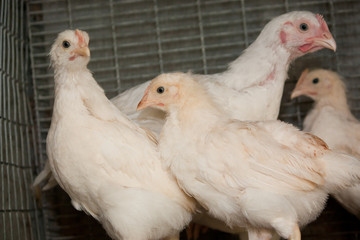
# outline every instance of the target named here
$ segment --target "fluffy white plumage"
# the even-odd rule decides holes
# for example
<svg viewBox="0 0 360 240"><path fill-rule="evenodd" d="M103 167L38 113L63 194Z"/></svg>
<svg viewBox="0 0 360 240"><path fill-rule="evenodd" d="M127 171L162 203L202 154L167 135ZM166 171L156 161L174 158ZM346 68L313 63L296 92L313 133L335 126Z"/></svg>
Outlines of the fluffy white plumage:
<svg viewBox="0 0 360 240"><path fill-rule="evenodd" d="M150 134L133 123L112 104L105 96L103 90L96 82L87 67L90 52L87 46L89 39L86 32L68 30L60 33L53 46L50 53L55 75L55 98L51 125L47 138L47 153L51 170L60 186L69 194L75 208L83 210L101 222L109 235L114 239L137 240L160 239L178 234L191 219L194 203L179 187L175 179L162 166L154 139Z"/></svg>
<svg viewBox="0 0 360 240"><path fill-rule="evenodd" d="M323 18L310 12L302 11L295 11L278 16L270 21L264 28L256 40L243 53L240 57L230 64L228 70L220 74L208 75L196 75L199 81L228 114L237 119L244 120L275 120L278 116L283 89L290 63L295 59L307 53L316 51L325 47L334 50L336 49L336 44ZM118 106L121 110L142 125L147 127L156 133L159 133L163 125L165 116L162 111L155 109L147 109L144 111L136 112L136 105L140 100L150 81L131 88L113 99L114 104ZM306 31L300 29L305 23L307 27Z"/></svg>
<svg viewBox="0 0 360 240"><path fill-rule="evenodd" d="M319 215L323 208L329 193L335 193L347 186L360 182L360 161L350 156L329 150L326 144L316 136L299 131L293 126L279 121L245 122L234 120L224 112L222 106L218 106L206 92L205 88L195 81L190 74L176 73L160 75L152 81L138 106L139 110L151 105L169 112L160 136L159 145L161 156L186 192L193 196L210 214L232 226L248 226L251 238L257 239L257 231L270 234L267 230L275 229L280 236L287 239L300 239L299 227L311 222Z"/></svg>
<svg viewBox="0 0 360 240"><path fill-rule="evenodd" d="M310 71L306 70L302 73L292 94L292 98L303 95L310 97L315 101L314 106L307 115L304 121L304 130L312 133L322 138L328 144L330 148L350 154L360 159L360 123L352 114L348 105L345 86L340 76L336 73L332 71L323 69L318 69ZM346 209L360 218L360 184L349 188L334 196Z"/></svg>
<svg viewBox="0 0 360 240"><path fill-rule="evenodd" d="M302 11L295 11L278 16L270 21L264 28L256 40L243 53L240 57L230 64L229 69L223 73L211 75L198 75L199 80L232 117L241 120L275 120L278 116L283 89L290 63L295 59L305 54L319 50L325 47L334 50L336 49L336 44L323 18L310 12ZM120 94L111 100L117 107L131 119L138 123L139 125L151 130L154 134L158 135L164 123L165 115L163 111L156 109L146 109L137 113L136 107L149 83L149 81L136 86ZM47 176L45 167L44 172L36 180L34 186L43 181L43 176ZM308 25L308 30L304 31L300 30L301 23Z"/></svg>
<svg viewBox="0 0 360 240"><path fill-rule="evenodd" d="M325 48L336 50L336 44L325 22L320 15L316 15L310 12L302 11L294 11L277 17L270 21L264 28L256 40L244 51L240 57L231 63L227 71L219 74L209 75L196 75L199 80L232 117L242 120L275 120L278 116L283 89L290 63L295 59L305 54ZM165 115L163 111L149 108L139 112L136 111L136 107L149 83L145 82L126 91L111 100L117 107L131 119L135 121L141 126L148 128L155 134L159 134L164 123ZM46 167L36 180L34 186L43 181L43 176L48 176ZM308 30L301 30L301 24L307 24ZM222 225L217 228L225 231ZM215 221L212 226L220 225ZM228 228L228 232L233 231Z"/></svg>

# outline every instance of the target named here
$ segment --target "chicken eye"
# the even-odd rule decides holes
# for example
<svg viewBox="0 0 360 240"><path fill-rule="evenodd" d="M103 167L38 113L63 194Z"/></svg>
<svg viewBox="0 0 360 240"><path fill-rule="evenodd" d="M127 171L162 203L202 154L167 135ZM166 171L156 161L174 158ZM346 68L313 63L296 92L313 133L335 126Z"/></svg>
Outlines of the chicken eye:
<svg viewBox="0 0 360 240"><path fill-rule="evenodd" d="M165 91L164 87L161 86L157 88L157 93L161 94Z"/></svg>
<svg viewBox="0 0 360 240"><path fill-rule="evenodd" d="M305 23L301 23L299 27L301 29L299 30L306 31L308 30L308 25Z"/></svg>
<svg viewBox="0 0 360 240"><path fill-rule="evenodd" d="M64 48L68 48L72 45L67 41L63 41L62 44L62 45Z"/></svg>
<svg viewBox="0 0 360 240"><path fill-rule="evenodd" d="M319 79L318 78L314 78L312 81L313 84L317 84L319 81Z"/></svg>

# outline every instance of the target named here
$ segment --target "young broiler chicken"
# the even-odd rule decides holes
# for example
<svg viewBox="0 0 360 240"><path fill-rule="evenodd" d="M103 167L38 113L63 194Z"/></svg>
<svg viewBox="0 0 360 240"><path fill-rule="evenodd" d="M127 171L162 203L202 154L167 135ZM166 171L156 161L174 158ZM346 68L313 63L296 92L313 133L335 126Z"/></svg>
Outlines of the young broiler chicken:
<svg viewBox="0 0 360 240"><path fill-rule="evenodd" d="M151 82L138 106L141 109L152 106L166 111L168 115L159 139L159 150L165 163L177 179L180 186L200 203L210 214L232 226L247 225L250 239L269 239L272 228L284 239L301 240L299 227L315 220L323 208L329 193L335 193L347 186L360 182L360 162L351 156L330 150L322 140L312 134L301 132L291 125L279 121L247 122L232 119L213 99L202 85L194 81L190 74L174 73L160 75Z"/></svg>
<svg viewBox="0 0 360 240"><path fill-rule="evenodd" d="M90 54L88 46L89 39L86 32L68 30L59 34L50 51L52 65L54 69L55 91L55 98L51 125L47 138L47 153L51 170L57 182L69 195L75 208L83 210L101 222L109 235L114 239L135 240L161 239L167 237L175 237L190 222L195 203L181 190L168 170L163 169L153 136L132 122L113 105L105 96L102 88L97 84L87 66Z"/></svg>
<svg viewBox="0 0 360 240"><path fill-rule="evenodd" d="M295 88L292 93L291 97L294 98L303 95L310 97L315 101L314 106L304 120L304 130L312 133L322 138L328 144L330 148L350 154L360 159L360 123L352 114L347 103L346 90L345 86L339 75L335 72L323 69L310 70L305 70L301 75ZM360 184L344 190L333 196L349 211L360 218Z"/></svg>
<svg viewBox="0 0 360 240"><path fill-rule="evenodd" d="M230 64L228 70L220 74L208 75L197 75L199 81L213 97L216 102L218 102L231 117L241 120L249 120L253 121L262 120L276 120L278 116L284 84L287 77L287 73L290 63L295 59L308 53L317 51L325 47L336 51L336 44L330 32L326 23L321 15L303 11L294 11L279 16L270 21L264 28L256 39L243 53L240 57ZM136 119L140 124L147 127L156 133L160 133L165 116L162 111L155 109L147 109L144 111L136 112L136 106L149 83L145 82L126 91L113 99L114 104L132 119Z"/></svg>

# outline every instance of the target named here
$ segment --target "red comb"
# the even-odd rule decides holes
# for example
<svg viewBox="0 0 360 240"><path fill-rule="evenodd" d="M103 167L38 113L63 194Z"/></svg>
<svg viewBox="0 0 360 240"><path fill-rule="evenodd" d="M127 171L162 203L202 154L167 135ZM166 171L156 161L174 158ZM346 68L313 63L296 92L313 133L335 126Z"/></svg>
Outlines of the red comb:
<svg viewBox="0 0 360 240"><path fill-rule="evenodd" d="M80 45L84 45L86 44L83 36L80 30L76 29L75 32L75 33L78 38L78 44Z"/></svg>
<svg viewBox="0 0 360 240"><path fill-rule="evenodd" d="M323 16L319 14L316 14L316 17L319 22L321 27L323 31L325 31L329 32L329 30L326 22L325 21Z"/></svg>

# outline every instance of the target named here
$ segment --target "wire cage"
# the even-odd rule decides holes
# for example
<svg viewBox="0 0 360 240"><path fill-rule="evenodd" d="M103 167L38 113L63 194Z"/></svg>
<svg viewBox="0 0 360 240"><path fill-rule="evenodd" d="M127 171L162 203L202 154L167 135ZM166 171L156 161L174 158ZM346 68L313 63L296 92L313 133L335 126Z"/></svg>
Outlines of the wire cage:
<svg viewBox="0 0 360 240"><path fill-rule="evenodd" d="M289 95L303 69L319 67L335 70L344 77L348 90L348 98L353 114L360 119L360 1L354 0L171 0L1 0L0 35L0 130L1 134L0 177L0 239L109 239L96 221L73 208L67 195L58 187L42 194L37 200L30 187L34 178L41 170L46 159L45 146L46 135L50 124L53 100L53 73L49 66L48 51L58 33L64 30L77 28L87 31L90 36L91 61L89 67L109 98L113 97L132 86L150 79L163 72L180 71L207 74L223 72L232 60L236 59L246 47L254 41L265 24L274 17L286 12L296 10L307 10L324 15L339 48L336 53L324 50L299 58L292 64L284 90L280 114L280 119L293 124L301 128L304 117L311 106L311 101L306 98L291 101ZM304 239L347 239L360 240L360 221L346 211L331 198L328 205L319 218L301 231ZM213 231L200 235L200 239L237 239L233 236ZM182 240L187 237L182 233Z"/></svg>
<svg viewBox="0 0 360 240"><path fill-rule="evenodd" d="M0 238L3 239L39 239L41 234L42 224L39 217L39 211L30 190L29 185L32 181L34 177L34 166L39 166L38 158L38 154L36 150L36 132L33 120L34 107L34 101L29 99L33 96L31 89L29 46L27 30L27 20L24 1L1 1L0 46L0 133L0 144L1 148L0 157Z"/></svg>

